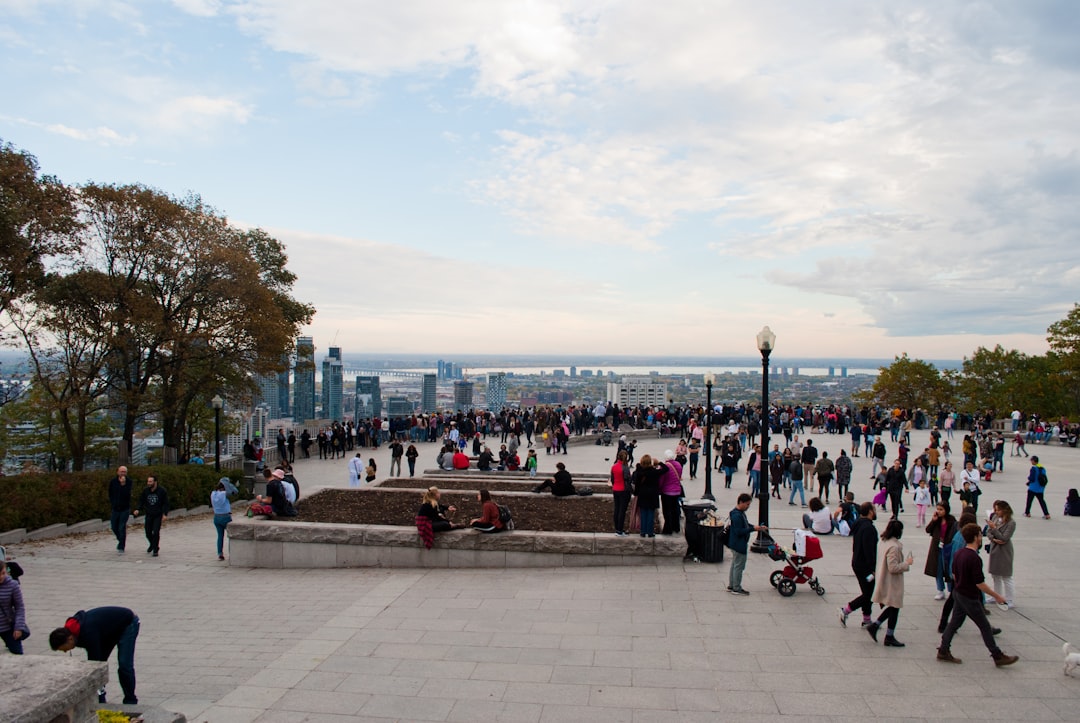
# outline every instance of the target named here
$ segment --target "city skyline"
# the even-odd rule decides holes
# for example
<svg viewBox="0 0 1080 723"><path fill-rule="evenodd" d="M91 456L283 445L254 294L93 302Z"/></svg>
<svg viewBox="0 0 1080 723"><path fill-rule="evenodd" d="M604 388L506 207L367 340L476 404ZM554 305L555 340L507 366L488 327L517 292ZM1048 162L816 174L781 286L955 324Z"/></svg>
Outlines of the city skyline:
<svg viewBox="0 0 1080 723"><path fill-rule="evenodd" d="M1070 3L834 1L810 4L653 4L633 0L502 3L283 3L272 0L174 0L171 4L86 0L5 4L0 10L0 57L8 71L0 138L38 156L42 171L70 183L144 183L178 196L194 191L240 226L261 226L286 244L297 296L319 310L304 335L368 353L475 352L630 354L661 346L705 356L753 355L755 333L767 323L778 335L778 352L789 356L956 359L996 344L1034 354L1046 352L1046 328L1072 308L1080 268L1080 144L1075 7Z"/></svg>

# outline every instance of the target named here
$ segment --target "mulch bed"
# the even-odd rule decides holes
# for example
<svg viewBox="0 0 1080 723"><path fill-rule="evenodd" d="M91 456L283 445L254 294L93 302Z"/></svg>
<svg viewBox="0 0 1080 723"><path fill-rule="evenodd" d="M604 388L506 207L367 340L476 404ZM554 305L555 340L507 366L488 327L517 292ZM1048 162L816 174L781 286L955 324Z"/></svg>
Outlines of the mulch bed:
<svg viewBox="0 0 1080 723"><path fill-rule="evenodd" d="M420 493L398 492L368 488L363 490L328 489L301 499L298 505L299 516L290 519L303 522L397 525L412 526L421 501ZM596 495L589 497L555 498L549 494L538 494L527 497L507 498L501 502L511 507L516 529L540 531L590 532L612 532L612 497ZM466 524L481 512L476 493L449 491L442 494L441 503L458 507L454 520Z"/></svg>
<svg viewBox="0 0 1080 723"><path fill-rule="evenodd" d="M430 486L435 485L441 490L468 490L477 491L481 489L487 489L492 492L527 492L544 481L547 477L501 479L493 475L466 480L458 479L418 478L389 478L379 483L379 487L426 490ZM595 494L610 494L610 486L582 482L574 487L586 486L592 488Z"/></svg>

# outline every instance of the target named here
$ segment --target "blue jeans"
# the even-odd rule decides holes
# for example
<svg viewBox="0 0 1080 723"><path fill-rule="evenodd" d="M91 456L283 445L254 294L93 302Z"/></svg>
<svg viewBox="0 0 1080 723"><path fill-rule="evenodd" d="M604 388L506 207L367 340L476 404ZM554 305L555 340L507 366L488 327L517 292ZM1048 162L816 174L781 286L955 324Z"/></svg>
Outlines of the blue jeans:
<svg viewBox="0 0 1080 723"><path fill-rule="evenodd" d="M742 590L741 583L747 559L747 553L736 552L731 550L731 562L729 572L729 587L733 590Z"/></svg>
<svg viewBox="0 0 1080 723"><path fill-rule="evenodd" d="M655 530L655 509L640 509L640 536L653 535Z"/></svg>
<svg viewBox="0 0 1080 723"><path fill-rule="evenodd" d="M750 484L752 491L752 496L757 497L759 493L760 479L760 470L751 470L749 474L750 478Z"/></svg>
<svg viewBox="0 0 1080 723"><path fill-rule="evenodd" d="M114 510L111 513L111 518L110 522L112 531L117 540L117 549L121 551L125 549L126 543L127 523L130 516L130 510L124 510L120 511Z"/></svg>
<svg viewBox="0 0 1080 723"><path fill-rule="evenodd" d="M14 636L15 629L4 632L0 632L0 637L11 654L18 655L23 655L22 639L16 640Z"/></svg>
<svg viewBox="0 0 1080 723"><path fill-rule="evenodd" d="M140 622L137 615L121 635L117 645L117 655L118 679L124 694L124 703L133 704L137 702L135 691L136 683L134 664L135 643L140 629Z"/></svg>
<svg viewBox="0 0 1080 723"><path fill-rule="evenodd" d="M789 503L792 503L795 497L796 491L799 495L802 506L806 504L803 484L803 480L798 480L792 479L792 490L789 499Z"/></svg>
<svg viewBox="0 0 1080 723"><path fill-rule="evenodd" d="M223 556L223 544L227 525L232 521L232 516L229 512L222 514L215 514L213 520L217 533L217 553L219 557Z"/></svg>

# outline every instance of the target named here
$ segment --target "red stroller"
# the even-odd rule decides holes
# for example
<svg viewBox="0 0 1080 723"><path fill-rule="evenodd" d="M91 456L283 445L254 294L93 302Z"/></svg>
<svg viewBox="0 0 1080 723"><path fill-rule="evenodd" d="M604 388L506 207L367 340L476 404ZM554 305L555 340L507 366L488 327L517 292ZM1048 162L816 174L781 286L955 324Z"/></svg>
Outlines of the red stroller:
<svg viewBox="0 0 1080 723"><path fill-rule="evenodd" d="M820 596L825 594L825 589L814 575L813 569L806 564L823 557L820 541L817 537L802 530L796 530L794 534L795 542L794 549L789 551L774 543L769 549L769 555L772 560L787 563L783 570L774 571L770 577L770 582L781 596L789 597L795 594L797 584L808 584L812 590Z"/></svg>

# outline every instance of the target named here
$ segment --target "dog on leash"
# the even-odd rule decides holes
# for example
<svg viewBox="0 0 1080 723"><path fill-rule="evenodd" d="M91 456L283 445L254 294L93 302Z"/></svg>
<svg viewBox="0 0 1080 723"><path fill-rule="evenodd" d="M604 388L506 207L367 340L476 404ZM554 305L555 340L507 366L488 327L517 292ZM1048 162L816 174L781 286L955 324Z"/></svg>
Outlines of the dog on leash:
<svg viewBox="0 0 1080 723"><path fill-rule="evenodd" d="M1066 642L1063 646L1063 651L1066 655L1064 663L1064 674L1070 676L1074 670L1080 666L1080 651L1073 647L1070 643Z"/></svg>

